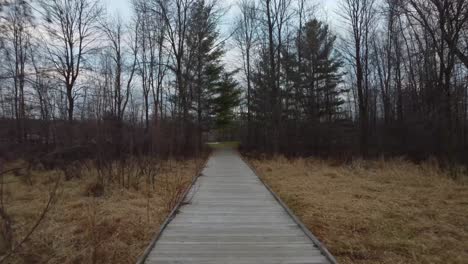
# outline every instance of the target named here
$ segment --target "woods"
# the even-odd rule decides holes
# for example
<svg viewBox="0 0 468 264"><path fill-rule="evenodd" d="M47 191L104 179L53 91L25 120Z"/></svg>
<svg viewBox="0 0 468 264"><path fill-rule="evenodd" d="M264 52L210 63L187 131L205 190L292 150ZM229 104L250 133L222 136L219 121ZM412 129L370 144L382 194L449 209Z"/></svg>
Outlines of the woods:
<svg viewBox="0 0 468 264"><path fill-rule="evenodd" d="M195 153L203 146L204 136L230 123L229 131L243 141L243 147L248 150L291 155L315 154L344 157L348 156L405 155L418 159L435 156L445 160L465 162L467 106L467 5L464 1L434 0L429 1L367 0L343 0L338 3L339 15L334 18L333 25L321 18L318 6L308 1L278 0L265 1L241 0L233 7L234 21L228 30L221 25L228 8L216 1L183 0L174 2L157 0L132 2L133 15L129 19L107 14L101 2L88 0L64 1L2 1L2 68L1 113L3 120L2 138L29 148L31 141L40 142L39 152L47 152L61 146L72 146L96 141L95 133L110 133L99 137L110 141L121 151L178 155ZM226 66L226 45L236 48L230 53L239 54L239 64ZM76 131L89 131L88 135Z"/></svg>
<svg viewBox="0 0 468 264"><path fill-rule="evenodd" d="M313 5L306 1L277 1L241 2L237 42L243 56L246 96L244 140L251 149L295 155L320 154L330 156L345 156L407 155L418 160L433 156L448 160L466 161L466 105L467 95L465 59L468 9L465 1L446 1L442 0L424 1L340 1L337 19L344 29L334 31L329 29L326 21L320 21Z"/></svg>
<svg viewBox="0 0 468 264"><path fill-rule="evenodd" d="M198 1L132 1L133 17L127 22L117 15L107 15L102 2L92 0L60 1L2 1L2 67L1 104L3 152L16 151L20 154L28 152L47 153L57 149L83 145L106 145L107 155L112 156L112 148L117 155L150 154L166 156L195 155L202 147L203 132L223 126L221 120L237 106L239 90L237 82L230 76L234 74L225 69L221 59L224 54L224 43L219 34L219 20L223 9L216 2ZM23 148L17 149L18 143Z"/></svg>

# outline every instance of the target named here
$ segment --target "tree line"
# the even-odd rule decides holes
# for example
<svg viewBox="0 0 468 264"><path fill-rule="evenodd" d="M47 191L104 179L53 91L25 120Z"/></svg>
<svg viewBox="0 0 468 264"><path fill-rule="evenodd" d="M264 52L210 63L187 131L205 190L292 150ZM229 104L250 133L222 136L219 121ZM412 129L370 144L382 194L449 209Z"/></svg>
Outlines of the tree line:
<svg viewBox="0 0 468 264"><path fill-rule="evenodd" d="M468 2L461 0L341 0L334 19L341 27L334 32L325 20L318 18L317 7L304 0L241 0L235 38L242 55L242 82L246 88L242 114L242 136L245 147L255 150L293 155L317 154L347 157L353 156L404 155L417 159L435 156L445 160L467 160L467 110Z"/></svg>
<svg viewBox="0 0 468 264"><path fill-rule="evenodd" d="M194 0L131 0L133 12L132 18L126 21L117 15L109 15L99 0L1 0L0 5L0 105L2 152L23 149L45 152L60 148L71 148L85 145L93 147L97 145L110 154L120 154L191 155L201 150L204 132L227 125L239 100L240 90L232 72L226 69L222 61L225 52L224 41L220 36L219 21L223 11L216 1Z"/></svg>
<svg viewBox="0 0 468 264"><path fill-rule="evenodd" d="M292 155L360 156L405 155L417 159L435 156L445 160L466 160L467 144L468 2L460 0L340 0L336 14L332 15L335 28L319 14L320 6L305 0L239 0L235 5L236 16L228 36L221 35L222 20L226 10L216 0L131 0L133 15L129 21L107 14L99 0L2 0L1 5L0 44L0 108L2 145L54 149L58 147L100 143L107 150L129 153L137 152L182 155L198 152L210 132L216 130L239 137L247 150ZM240 58L238 65L226 67L225 58ZM226 55L226 45L235 47L232 52Z"/></svg>

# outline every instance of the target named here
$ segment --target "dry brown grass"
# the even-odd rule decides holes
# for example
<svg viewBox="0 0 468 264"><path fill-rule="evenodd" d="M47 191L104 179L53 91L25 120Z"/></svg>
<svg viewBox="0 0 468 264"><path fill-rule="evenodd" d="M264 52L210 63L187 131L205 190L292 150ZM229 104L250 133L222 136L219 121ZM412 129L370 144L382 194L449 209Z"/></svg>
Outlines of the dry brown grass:
<svg viewBox="0 0 468 264"><path fill-rule="evenodd" d="M127 189L117 184L107 183L101 197L90 196L90 191L96 184L97 172L92 169L85 171L81 179L75 179L68 181L63 180L62 172L56 171L32 171L32 185L21 179L25 176L9 175L5 177L5 188L4 197L6 210L13 221L13 231L15 240L20 240L30 228L44 207L56 176L62 177L58 190L57 199L53 206L32 236L7 263L134 263L138 257L144 250L170 211L176 197L189 185L203 161L199 160L190 160L186 161L167 161L162 163L153 188L142 179L138 185L134 183Z"/></svg>
<svg viewBox="0 0 468 264"><path fill-rule="evenodd" d="M461 179L454 181L432 161L419 165L402 160L355 161L346 165L311 158L288 160L282 157L266 160L251 160L263 178L308 227L328 248L340 263L468 263L468 185Z"/></svg>

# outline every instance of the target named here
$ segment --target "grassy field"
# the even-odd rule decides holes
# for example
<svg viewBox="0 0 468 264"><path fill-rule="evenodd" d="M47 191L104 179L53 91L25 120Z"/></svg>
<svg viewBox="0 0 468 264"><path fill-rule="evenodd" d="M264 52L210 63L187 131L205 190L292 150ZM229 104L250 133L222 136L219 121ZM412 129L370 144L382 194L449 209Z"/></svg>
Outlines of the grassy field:
<svg viewBox="0 0 468 264"><path fill-rule="evenodd" d="M402 160L355 161L349 164L343 164L310 158L289 160L282 157L264 160L250 159L263 178L308 227L328 248L340 263L468 263L468 185L463 179L454 181L434 163L418 165Z"/></svg>
<svg viewBox="0 0 468 264"><path fill-rule="evenodd" d="M11 220L10 224L1 221L2 232L0 247L6 253L5 234L11 228L13 246L21 241L26 235L39 217L56 182L55 178L60 177L55 199L44 219L30 237L6 263L134 263L149 243L151 239L174 205L177 199L189 185L204 160L190 160L186 161L159 161L154 185L148 184L144 176L133 180L128 189L116 183L107 183L105 188L96 193L96 181L97 173L94 169L85 170L81 178L64 181L61 171L32 171L30 176L26 181L24 175L8 175L4 178L3 201L5 211Z"/></svg>

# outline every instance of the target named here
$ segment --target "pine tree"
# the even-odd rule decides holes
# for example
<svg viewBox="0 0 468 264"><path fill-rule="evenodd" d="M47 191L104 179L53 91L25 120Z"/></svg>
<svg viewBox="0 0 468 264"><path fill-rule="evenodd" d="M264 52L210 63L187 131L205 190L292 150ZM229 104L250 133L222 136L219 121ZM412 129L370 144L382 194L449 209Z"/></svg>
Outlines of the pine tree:
<svg viewBox="0 0 468 264"><path fill-rule="evenodd" d="M288 138L280 142L289 145L280 147L290 148L291 145L295 145L299 148L310 149L316 148L318 141L321 145L326 142L320 138L329 138L330 132L323 129L340 117L341 106L344 102L340 96L342 92L339 85L342 76L341 69L342 63L335 49L335 41L336 37L332 35L327 25L315 19L306 22L296 39L295 48L291 45L285 45L281 51L281 70L278 76L281 100L281 135ZM251 106L252 115L257 126L255 132L256 142L263 150L268 150L272 144L270 140L273 127L267 125L272 116L276 106L272 103L273 91L269 82L269 66L268 45L264 44L260 49L260 53L252 80L253 84Z"/></svg>
<svg viewBox="0 0 468 264"><path fill-rule="evenodd" d="M187 66L187 76L193 92L192 97L192 108L195 112L198 131L199 143L201 139L202 132L212 129L225 129L232 124L234 117L233 109L240 103L239 99L240 95L233 77L236 72L227 72L222 63L222 58L225 53L223 46L219 42L219 33L217 28L218 20L218 12L214 3L210 3L203 0L199 0L194 3L192 7L187 39L187 54L186 58Z"/></svg>
<svg viewBox="0 0 468 264"><path fill-rule="evenodd" d="M311 118L321 122L325 118L329 123L333 118L338 112L343 102L339 97L338 85L341 79L340 67L342 66L342 62L334 52L334 44L336 37L331 34L327 25L315 19L313 19L306 23L303 33L298 40L298 46L303 48L301 66L300 64L301 85L305 92L307 101L306 105L309 107L306 111Z"/></svg>
<svg viewBox="0 0 468 264"><path fill-rule="evenodd" d="M212 113L214 117L215 121L214 123L217 129L223 130L231 128L235 119L235 114L234 110L240 103L241 90L238 87L238 83L232 78L236 71L233 72L225 73L222 74L222 78L215 89L216 94L212 101L213 109Z"/></svg>

